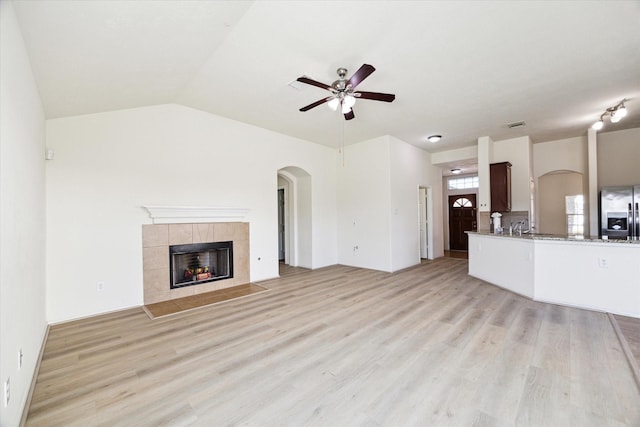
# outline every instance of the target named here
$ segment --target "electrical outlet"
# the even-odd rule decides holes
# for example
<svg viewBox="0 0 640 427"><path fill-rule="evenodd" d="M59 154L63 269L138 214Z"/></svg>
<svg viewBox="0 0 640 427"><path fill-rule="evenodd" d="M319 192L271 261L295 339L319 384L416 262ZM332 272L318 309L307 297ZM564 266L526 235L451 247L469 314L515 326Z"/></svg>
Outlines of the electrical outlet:
<svg viewBox="0 0 640 427"><path fill-rule="evenodd" d="M23 353L22 349L20 349L18 355L18 369L20 369L22 368L23 358Z"/></svg>
<svg viewBox="0 0 640 427"><path fill-rule="evenodd" d="M598 262L599 267L602 268L607 268L609 267L609 263L607 258L599 257Z"/></svg>
<svg viewBox="0 0 640 427"><path fill-rule="evenodd" d="M97 291L102 291L104 290L104 286L105 286L104 282L98 282L97 285Z"/></svg>
<svg viewBox="0 0 640 427"><path fill-rule="evenodd" d="M4 391L3 396L4 394L4 406L7 407L9 403L10 399L10 378L7 378L6 382L4 384L4 388L3 386Z"/></svg>

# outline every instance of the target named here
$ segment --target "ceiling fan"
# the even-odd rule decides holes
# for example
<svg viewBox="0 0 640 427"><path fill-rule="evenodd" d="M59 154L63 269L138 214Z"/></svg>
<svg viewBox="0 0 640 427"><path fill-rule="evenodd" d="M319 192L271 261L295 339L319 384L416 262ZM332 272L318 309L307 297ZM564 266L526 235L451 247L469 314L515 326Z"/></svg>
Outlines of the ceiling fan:
<svg viewBox="0 0 640 427"><path fill-rule="evenodd" d="M355 91L355 88L366 78L375 71L374 67L368 64L364 64L348 79L346 79L347 72L347 68L338 68L337 73L340 78L329 85L316 81L305 76L297 78L297 81L325 89L331 92L331 96L326 97L300 109L301 112L305 112L322 104L327 103L330 108L335 111L339 106L346 120L350 120L354 118L353 107L357 98L374 100L388 102L392 102L395 98L394 94L381 93L375 92Z"/></svg>

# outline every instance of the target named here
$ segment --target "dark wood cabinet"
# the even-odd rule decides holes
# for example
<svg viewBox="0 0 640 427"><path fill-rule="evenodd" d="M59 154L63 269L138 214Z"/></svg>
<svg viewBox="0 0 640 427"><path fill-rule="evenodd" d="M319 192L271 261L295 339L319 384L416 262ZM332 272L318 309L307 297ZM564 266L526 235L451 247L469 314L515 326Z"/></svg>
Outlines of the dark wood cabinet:
<svg viewBox="0 0 640 427"><path fill-rule="evenodd" d="M511 163L507 162L498 163L490 164L490 181L491 207L491 212L511 212Z"/></svg>

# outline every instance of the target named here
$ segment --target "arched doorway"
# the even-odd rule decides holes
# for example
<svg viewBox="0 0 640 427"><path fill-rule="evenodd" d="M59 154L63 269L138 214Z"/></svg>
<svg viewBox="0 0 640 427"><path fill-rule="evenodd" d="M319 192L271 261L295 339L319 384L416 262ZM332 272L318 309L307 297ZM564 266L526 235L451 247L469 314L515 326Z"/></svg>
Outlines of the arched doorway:
<svg viewBox="0 0 640 427"><path fill-rule="evenodd" d="M277 190L278 204L278 242L279 258L286 264L293 266L312 268L312 232L311 175L301 168L290 166L278 170L278 186Z"/></svg>
<svg viewBox="0 0 640 427"><path fill-rule="evenodd" d="M582 173L563 170L550 172L538 178L538 189L537 193L538 199L538 232L546 234L583 234L585 221L584 200L584 186Z"/></svg>

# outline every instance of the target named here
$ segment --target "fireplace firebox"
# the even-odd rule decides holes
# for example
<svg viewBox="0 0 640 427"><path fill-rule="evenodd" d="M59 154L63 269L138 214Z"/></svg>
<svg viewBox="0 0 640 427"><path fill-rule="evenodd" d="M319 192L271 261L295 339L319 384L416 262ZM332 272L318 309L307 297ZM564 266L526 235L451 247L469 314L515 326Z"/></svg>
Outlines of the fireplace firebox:
<svg viewBox="0 0 640 427"><path fill-rule="evenodd" d="M233 278L233 241L226 241L224 242L217 242L177 245L173 245L169 247L170 259L170 288L172 289L195 285L214 281Z"/></svg>

